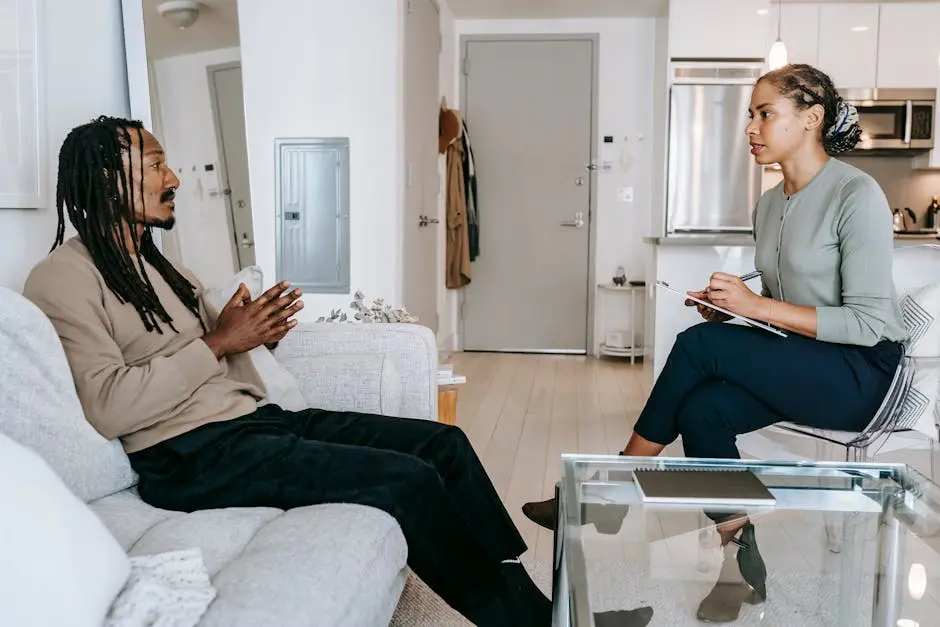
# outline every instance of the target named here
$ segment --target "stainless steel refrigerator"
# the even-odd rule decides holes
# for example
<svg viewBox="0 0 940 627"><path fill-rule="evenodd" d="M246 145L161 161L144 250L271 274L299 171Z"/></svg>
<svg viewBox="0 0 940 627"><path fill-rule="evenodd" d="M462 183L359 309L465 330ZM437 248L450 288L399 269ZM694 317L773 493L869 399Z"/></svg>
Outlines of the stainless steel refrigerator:
<svg viewBox="0 0 940 627"><path fill-rule="evenodd" d="M754 162L745 133L752 88L763 68L757 63L687 63L673 63L670 96L666 224L666 236L687 233L720 232L738 233L752 231L751 215L761 191L761 167Z"/></svg>

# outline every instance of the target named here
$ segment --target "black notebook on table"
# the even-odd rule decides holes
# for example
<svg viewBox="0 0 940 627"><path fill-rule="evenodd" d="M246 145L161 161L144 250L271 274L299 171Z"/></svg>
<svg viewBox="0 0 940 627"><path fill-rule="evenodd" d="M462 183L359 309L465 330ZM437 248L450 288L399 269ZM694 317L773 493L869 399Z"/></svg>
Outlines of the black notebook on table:
<svg viewBox="0 0 940 627"><path fill-rule="evenodd" d="M744 470L710 470L653 469L634 471L635 481L644 501L652 503L686 503L724 505L774 505L776 501L773 495L754 473Z"/></svg>

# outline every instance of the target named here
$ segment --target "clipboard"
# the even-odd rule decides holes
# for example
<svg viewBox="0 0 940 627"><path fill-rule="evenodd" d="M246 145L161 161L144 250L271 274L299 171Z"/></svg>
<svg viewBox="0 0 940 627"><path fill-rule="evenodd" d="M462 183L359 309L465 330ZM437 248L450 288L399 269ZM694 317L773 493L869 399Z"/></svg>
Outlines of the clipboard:
<svg viewBox="0 0 940 627"><path fill-rule="evenodd" d="M704 300L691 296L672 287L664 281L656 281L656 286L695 302L725 314L743 322L751 326L765 330L781 337L787 337L786 333L762 322L742 316Z"/></svg>

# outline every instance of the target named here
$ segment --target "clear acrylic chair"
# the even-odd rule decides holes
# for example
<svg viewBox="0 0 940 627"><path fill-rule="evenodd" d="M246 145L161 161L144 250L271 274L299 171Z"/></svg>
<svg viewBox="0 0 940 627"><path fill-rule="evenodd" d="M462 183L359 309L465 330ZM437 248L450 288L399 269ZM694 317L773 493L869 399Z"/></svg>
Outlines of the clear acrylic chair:
<svg viewBox="0 0 940 627"><path fill-rule="evenodd" d="M816 429L790 423L778 423L774 428L815 438L817 442L817 460L830 460L834 457L829 449L843 447L845 461L870 461L874 454L892 435L900 433L919 434L914 429L922 401L918 394L911 394L911 387L918 368L936 367L940 357L913 357L905 355L899 364L888 392L879 409L866 427L861 432L850 432ZM933 284L940 282L940 244L922 244L897 249L894 256L893 277L896 289L900 292ZM835 521L836 516L827 516L826 526L828 547L837 553L841 546L841 527ZM933 438L925 434L921 436L930 446L930 478L935 480L936 445L940 435L940 430ZM939 312L932 312L936 318L940 318Z"/></svg>

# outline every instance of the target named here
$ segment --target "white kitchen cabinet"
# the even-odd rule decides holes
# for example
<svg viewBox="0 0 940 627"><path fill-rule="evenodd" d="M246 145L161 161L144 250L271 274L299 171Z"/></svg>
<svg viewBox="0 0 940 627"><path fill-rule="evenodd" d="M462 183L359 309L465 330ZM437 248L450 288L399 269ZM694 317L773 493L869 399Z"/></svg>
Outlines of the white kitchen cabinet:
<svg viewBox="0 0 940 627"><path fill-rule="evenodd" d="M771 4L769 0L669 0L669 58L748 59L764 59L769 50L766 40Z"/></svg>
<svg viewBox="0 0 940 627"><path fill-rule="evenodd" d="M879 5L872 3L824 3L820 5L819 20L819 48L818 67L832 78L837 88L870 88L876 84L876 71L878 64L878 41Z"/></svg>
<svg viewBox="0 0 940 627"><path fill-rule="evenodd" d="M940 64L940 2L922 3L881 3L880 10L877 87L886 88L936 88L937 69Z"/></svg>
<svg viewBox="0 0 940 627"><path fill-rule="evenodd" d="M820 12L820 4L816 3L802 4L783 3L780 7L775 1L770 8L770 22L767 40L765 46L767 54L777 38L778 32L778 22L780 26L780 33L787 50L788 63L800 63L814 65L818 64Z"/></svg>

